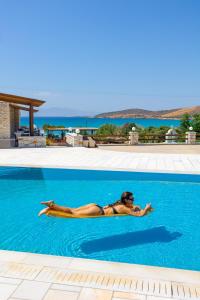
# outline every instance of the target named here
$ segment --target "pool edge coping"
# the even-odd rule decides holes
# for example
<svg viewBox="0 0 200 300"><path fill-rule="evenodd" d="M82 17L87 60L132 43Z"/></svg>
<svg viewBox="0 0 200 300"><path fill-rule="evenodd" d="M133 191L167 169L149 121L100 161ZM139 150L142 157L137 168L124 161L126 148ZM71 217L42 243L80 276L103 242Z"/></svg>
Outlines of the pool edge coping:
<svg viewBox="0 0 200 300"><path fill-rule="evenodd" d="M39 164L21 164L23 163L15 164L2 164L1 162L0 167L9 167L36 168L40 168L59 169L64 169L71 170L69 169L82 170L88 170L93 171L91 170L98 171L114 171L129 172L148 173L156 173L165 174L163 173L169 174L196 175L200 175L200 171L189 171L183 170L185 171L175 170L164 170L154 169L130 168L117 168L99 167L79 166L65 166L55 165L43 164L45 165Z"/></svg>
<svg viewBox="0 0 200 300"><path fill-rule="evenodd" d="M92 273L100 273L104 274L113 275L143 279L158 280L168 282L174 282L187 285L200 285L200 271L182 269L161 267L146 265L107 261L73 257L61 256L28 252L15 251L11 250L4 250L0 249L0 264L4 263L13 264L18 264L34 266L47 267L53 269L65 270L85 272ZM13 277L11 276L5 276L1 273L0 277ZM61 266L61 264L66 264L65 266ZM44 263L40 262L44 259Z"/></svg>

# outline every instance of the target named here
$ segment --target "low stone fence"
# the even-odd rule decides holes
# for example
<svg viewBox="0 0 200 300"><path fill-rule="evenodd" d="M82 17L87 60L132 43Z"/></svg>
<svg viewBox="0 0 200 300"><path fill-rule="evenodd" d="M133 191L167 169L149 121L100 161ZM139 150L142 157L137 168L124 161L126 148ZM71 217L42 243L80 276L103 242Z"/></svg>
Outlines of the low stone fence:
<svg viewBox="0 0 200 300"><path fill-rule="evenodd" d="M14 147L15 147L15 139L0 139L0 149L8 149Z"/></svg>
<svg viewBox="0 0 200 300"><path fill-rule="evenodd" d="M44 136L21 136L17 138L18 142L18 147L21 148L31 148L42 147L46 147L46 137Z"/></svg>
<svg viewBox="0 0 200 300"><path fill-rule="evenodd" d="M180 135L173 131L171 133L167 133L164 135L162 135L148 134L143 137L140 136L138 132L134 131L133 132L129 132L129 144L132 145L136 145L142 142L147 143L157 143L176 144L180 143L189 144L194 144L198 143L197 136L196 132L192 131L189 131L184 134Z"/></svg>

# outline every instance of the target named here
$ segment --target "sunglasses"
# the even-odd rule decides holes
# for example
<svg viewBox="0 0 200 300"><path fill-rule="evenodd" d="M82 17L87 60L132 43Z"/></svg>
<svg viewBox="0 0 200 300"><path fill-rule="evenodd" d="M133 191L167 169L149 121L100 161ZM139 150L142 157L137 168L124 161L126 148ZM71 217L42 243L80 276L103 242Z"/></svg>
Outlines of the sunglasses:
<svg viewBox="0 0 200 300"><path fill-rule="evenodd" d="M133 202L134 201L134 197L131 196L130 198L129 196L129 199L126 200L129 201Z"/></svg>

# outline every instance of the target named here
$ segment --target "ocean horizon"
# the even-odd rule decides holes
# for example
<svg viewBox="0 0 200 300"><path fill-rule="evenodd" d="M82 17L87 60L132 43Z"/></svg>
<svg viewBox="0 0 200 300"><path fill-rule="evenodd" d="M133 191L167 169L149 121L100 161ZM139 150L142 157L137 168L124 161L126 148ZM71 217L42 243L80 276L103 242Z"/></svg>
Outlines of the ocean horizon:
<svg viewBox="0 0 200 300"><path fill-rule="evenodd" d="M81 117L34 117L34 123L38 128L42 128L44 124L55 125L53 126L75 127L97 127L97 128L103 125L104 124L113 124L119 126L121 126L127 123L134 123L140 126L144 127L155 126L153 127L166 126L171 126L175 127L179 126L180 122L180 120L168 119L154 119L132 118L118 118L114 119L106 118ZM29 124L29 118L27 117L21 117L21 125L24 126L28 126Z"/></svg>

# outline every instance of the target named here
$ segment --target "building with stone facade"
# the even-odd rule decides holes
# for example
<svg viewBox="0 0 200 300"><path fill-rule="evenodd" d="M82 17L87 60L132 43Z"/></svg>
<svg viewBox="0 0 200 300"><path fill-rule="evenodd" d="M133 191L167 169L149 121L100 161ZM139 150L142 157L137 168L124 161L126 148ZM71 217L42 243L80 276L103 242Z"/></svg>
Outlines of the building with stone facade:
<svg viewBox="0 0 200 300"><path fill-rule="evenodd" d="M15 142L15 134L18 130L20 126L20 110L29 111L29 135L30 141L34 134L34 130L33 126L34 122L34 113L39 110L34 109L42 105L45 101L40 100L23 97L19 96L0 93L0 148L8 148L6 147L14 146Z"/></svg>
<svg viewBox="0 0 200 300"><path fill-rule="evenodd" d="M20 123L20 110L16 108L9 103L0 101L0 139L9 139L14 138L14 133L18 130Z"/></svg>

